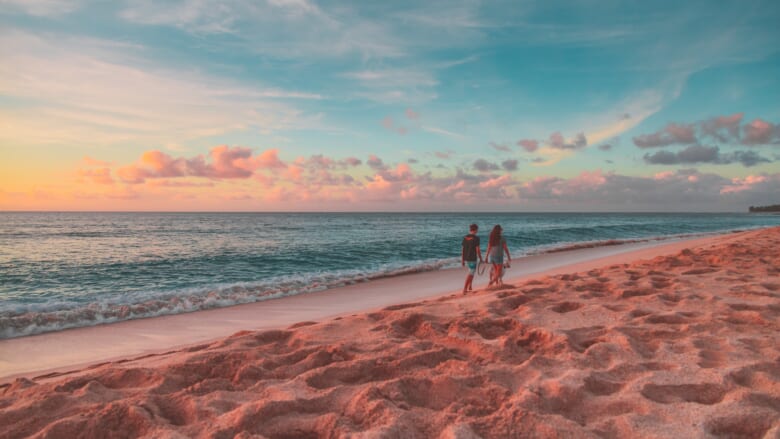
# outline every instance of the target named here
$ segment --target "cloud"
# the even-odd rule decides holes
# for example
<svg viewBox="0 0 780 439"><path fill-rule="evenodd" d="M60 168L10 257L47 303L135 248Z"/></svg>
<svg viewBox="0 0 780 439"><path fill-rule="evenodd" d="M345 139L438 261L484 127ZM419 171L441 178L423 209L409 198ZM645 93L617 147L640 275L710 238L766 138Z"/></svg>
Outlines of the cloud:
<svg viewBox="0 0 780 439"><path fill-rule="evenodd" d="M34 35L30 33L10 30L0 30L0 39L15 50L4 54L0 72L0 94L26 103L23 107L10 111L0 110L0 119L6 120L12 128L0 130L0 139L24 145L35 144L66 144L82 143L87 139L94 145L125 143L139 143L163 145L239 131L268 134L279 130L322 127L316 116L309 116L286 102L263 97L264 88L182 70L160 68L143 57L144 49L126 43L48 34Z"/></svg>
<svg viewBox="0 0 780 439"><path fill-rule="evenodd" d="M453 152L451 151L435 151L434 154L437 158L444 159L450 159L452 156Z"/></svg>
<svg viewBox="0 0 780 439"><path fill-rule="evenodd" d="M363 91L356 94L359 96L371 100L383 103L403 103L418 104L434 99L437 95L431 90L439 84L431 72L412 68L403 69L399 68L384 70L366 70L343 73L344 78L357 80ZM406 116L411 120L415 119L407 112ZM418 114L412 111L412 116L419 116Z"/></svg>
<svg viewBox="0 0 780 439"><path fill-rule="evenodd" d="M519 204L530 207L545 206L549 209L574 211L585 208L589 210L603 210L620 209L652 211L661 209L687 211L696 210L719 211L726 209L746 211L748 206L763 204L780 190L780 173L731 179L708 173L701 173L695 170L686 169L649 177L626 176L613 173L604 173L598 170L584 173L568 179L549 176L539 177L521 184L518 189Z"/></svg>
<svg viewBox="0 0 780 439"><path fill-rule="evenodd" d="M724 154L720 152L719 148L714 146L710 147L699 145L692 145L678 152L672 152L663 150L652 154L648 153L644 155L644 161L650 164L675 165L676 164L696 164L700 163L723 164L740 163L747 167L771 161L759 155L752 151L738 151Z"/></svg>
<svg viewBox="0 0 780 439"><path fill-rule="evenodd" d="M449 137L459 139L463 139L464 137L463 135L446 130L437 127L429 126L422 126L421 128L425 131L437 134L440 134Z"/></svg>
<svg viewBox="0 0 780 439"><path fill-rule="evenodd" d="M274 149L268 150L258 155L253 157L249 148L220 145L211 149L208 156L211 160L210 164L202 154L192 158L175 158L163 152L156 150L144 152L137 163L119 168L117 172L123 182L133 184L143 183L147 178L203 177L217 179L246 179L253 175L254 171L258 169L266 169L283 168L287 166L278 159L278 151Z"/></svg>
<svg viewBox="0 0 780 439"><path fill-rule="evenodd" d="M590 144L596 144L617 136L637 126L647 118L661 110L667 102L677 97L679 89L672 84L665 83L655 89L646 89L634 93L605 110L600 114L590 115L582 122L584 126L597 127L585 133ZM620 116L615 117L616 113Z"/></svg>
<svg viewBox="0 0 780 439"><path fill-rule="evenodd" d="M254 158L254 162L258 168L274 169L275 168L282 169L288 166L278 158L278 149L268 149L260 154ZM223 148L223 150L227 148L226 146L218 147L219 148ZM243 153L245 154L245 150Z"/></svg>
<svg viewBox="0 0 780 439"><path fill-rule="evenodd" d="M518 160L511 159L503 161L501 165L504 170L509 171L514 171L518 169Z"/></svg>
<svg viewBox="0 0 780 439"><path fill-rule="evenodd" d="M566 150L573 150L580 149L584 148L587 144L587 139L583 133L578 133L575 138L567 142L564 138L560 132L555 132L550 135L548 142L548 145L553 148L557 149Z"/></svg>
<svg viewBox="0 0 780 439"><path fill-rule="evenodd" d="M721 188L720 193L723 194L730 194L749 191L770 181L770 177L763 175L748 175L747 177L741 178L738 177L731 179L731 184L725 185Z"/></svg>
<svg viewBox="0 0 780 439"><path fill-rule="evenodd" d="M535 152L538 148L540 143L536 140L527 139L523 139L519 141L518 140L517 145L522 147L524 149L529 152Z"/></svg>
<svg viewBox="0 0 780 439"><path fill-rule="evenodd" d="M420 116L419 113L418 113L414 111L410 108L405 109L405 113L406 117L410 120L418 120Z"/></svg>
<svg viewBox="0 0 780 439"><path fill-rule="evenodd" d="M473 168L481 172L485 172L494 171L499 169L498 165L487 161L483 159L477 159L473 164Z"/></svg>
<svg viewBox="0 0 780 439"><path fill-rule="evenodd" d="M736 113L728 116L717 116L704 121L700 124L702 135L707 136L724 143L737 140L739 139L739 127L745 113Z"/></svg>
<svg viewBox="0 0 780 439"><path fill-rule="evenodd" d="M347 157L349 158L344 159L344 163L349 166L357 166L363 163L360 159L353 157Z"/></svg>
<svg viewBox="0 0 780 439"><path fill-rule="evenodd" d="M745 145L758 145L774 143L780 143L780 127L758 118L743 126L743 132L742 143Z"/></svg>
<svg viewBox="0 0 780 439"><path fill-rule="evenodd" d="M726 164L734 162L738 162L742 164L747 167L755 166L761 163L770 163L773 161L764 157L753 151L734 151L734 152L724 155L723 160Z"/></svg>
<svg viewBox="0 0 780 439"><path fill-rule="evenodd" d="M730 115L713 117L705 120L689 124L670 123L664 128L654 133L641 135L633 138L634 144L641 148L662 147L672 145L684 145L699 144L699 138L710 138L720 143L737 144L752 146L780 143L780 126L758 118L746 124L742 125L744 113L735 113Z"/></svg>
<svg viewBox="0 0 780 439"><path fill-rule="evenodd" d="M354 157L349 157L339 160L325 156L321 154L311 155L310 158L300 157L293 162L294 165L302 168L318 170L323 170L346 169L350 167L354 167L363 164L361 160ZM266 151L266 153L270 151L277 152L275 149ZM279 161L283 168L284 166L284 162Z"/></svg>
<svg viewBox="0 0 780 439"><path fill-rule="evenodd" d="M648 148L666 146L674 144L693 144L698 143L693 125L686 125L669 123L665 128L655 133L637 136L633 138L634 144L641 148Z"/></svg>
<svg viewBox="0 0 780 439"><path fill-rule="evenodd" d="M719 148L715 147L707 147L699 145L693 145L677 153L663 150L657 152L652 155L648 153L644 155L645 162L652 164L662 164L666 165L686 163L716 163L719 156Z"/></svg>
<svg viewBox="0 0 780 439"><path fill-rule="evenodd" d="M501 152L510 152L511 150L509 146L505 144L499 144L495 142L489 142L490 146L494 149Z"/></svg>
<svg viewBox="0 0 780 439"><path fill-rule="evenodd" d="M382 126L388 130L395 132L401 135L405 135L408 131L406 127L396 125L392 117L387 115L381 122Z"/></svg>
<svg viewBox="0 0 780 439"><path fill-rule="evenodd" d="M150 180L146 182L147 186L154 187L176 188L189 187L201 188L204 187L212 187L217 186L212 182L195 182L187 181L165 180Z"/></svg>
<svg viewBox="0 0 780 439"><path fill-rule="evenodd" d="M597 148L602 151L610 151L613 147L613 145L609 143L608 143L597 146L599 147Z"/></svg>
<svg viewBox="0 0 780 439"><path fill-rule="evenodd" d="M372 169L377 170L385 170L388 168L387 167L382 160L382 159L372 154L372 156L371 154L366 162L368 166Z"/></svg>

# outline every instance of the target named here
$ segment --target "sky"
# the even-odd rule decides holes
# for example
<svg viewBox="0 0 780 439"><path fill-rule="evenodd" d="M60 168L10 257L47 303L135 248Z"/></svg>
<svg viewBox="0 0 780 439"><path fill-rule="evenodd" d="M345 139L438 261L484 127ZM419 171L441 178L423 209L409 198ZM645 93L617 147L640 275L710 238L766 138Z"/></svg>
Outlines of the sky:
<svg viewBox="0 0 780 439"><path fill-rule="evenodd" d="M772 0L710 1L419 1L195 0L164 1L0 0L0 210L212 211L746 211L750 205L780 204L780 4Z"/></svg>

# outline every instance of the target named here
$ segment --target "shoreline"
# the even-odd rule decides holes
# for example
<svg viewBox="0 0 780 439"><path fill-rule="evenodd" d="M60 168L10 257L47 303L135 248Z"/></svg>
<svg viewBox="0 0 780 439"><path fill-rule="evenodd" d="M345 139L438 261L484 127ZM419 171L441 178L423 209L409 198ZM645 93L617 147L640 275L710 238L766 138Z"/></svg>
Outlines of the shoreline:
<svg viewBox="0 0 780 439"><path fill-rule="evenodd" d="M173 290L159 296L136 297L128 300L114 298L96 303L85 303L63 309L49 308L47 304L37 304L22 312L1 312L6 317L0 317L0 340L16 338L80 328L118 323L125 321L183 314L249 304L269 300L275 300L291 296L328 290L383 279L458 268L458 257L419 260L411 264L390 264L372 269L360 270L324 271L320 273L306 273L299 276L282 275L252 282L224 283L201 288L191 287L179 291ZM755 228L741 228L728 230L657 235L633 238L617 238L559 242L555 244L524 247L512 250L516 259L532 256L582 249L630 244L663 243L755 230Z"/></svg>
<svg viewBox="0 0 780 439"><path fill-rule="evenodd" d="M460 268L388 277L316 292L221 308L139 319L0 340L0 384L22 377L59 376L76 373L94 364L156 355L222 339L236 332L283 328L303 321L322 321L414 301L430 300L460 292L466 272ZM513 260L513 268L507 271L505 282L510 284L538 276L547 276L596 268L606 265L661 255L682 249L720 242L762 229L748 231L730 232L697 237L584 248L525 256ZM476 276L474 285L478 292L485 287L487 276Z"/></svg>

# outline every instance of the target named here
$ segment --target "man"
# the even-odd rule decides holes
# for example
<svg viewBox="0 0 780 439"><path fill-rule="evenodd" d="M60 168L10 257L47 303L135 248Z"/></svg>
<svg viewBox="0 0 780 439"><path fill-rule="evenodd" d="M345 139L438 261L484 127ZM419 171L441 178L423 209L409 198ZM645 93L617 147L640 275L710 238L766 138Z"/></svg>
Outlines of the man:
<svg viewBox="0 0 780 439"><path fill-rule="evenodd" d="M478 230L478 226L475 224L471 224L469 228L470 233L463 238L462 245L462 249L461 262L463 267L468 263L469 272L465 281L463 291L464 294L472 290L472 284L477 265L477 260L483 263L480 247L480 239L476 234Z"/></svg>

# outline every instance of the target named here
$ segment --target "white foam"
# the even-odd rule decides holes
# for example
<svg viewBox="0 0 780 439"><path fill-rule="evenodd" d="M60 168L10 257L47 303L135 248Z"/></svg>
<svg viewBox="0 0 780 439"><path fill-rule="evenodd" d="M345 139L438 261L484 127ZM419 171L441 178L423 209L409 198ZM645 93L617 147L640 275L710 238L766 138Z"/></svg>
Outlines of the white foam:
<svg viewBox="0 0 780 439"><path fill-rule="evenodd" d="M0 338L12 338L66 329L112 323L127 320L185 313L249 303L330 289L341 286L383 278L435 270L455 266L456 258L438 260L430 260L414 265L387 265L371 271L359 270L345 270L296 276L292 275L282 276L262 282L225 284L204 288L189 288L171 292L150 291L132 295L117 294L101 298L99 302L84 304L67 301L50 302L43 304L14 304L0 311Z"/></svg>

